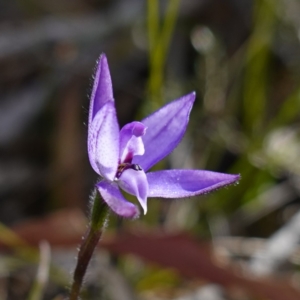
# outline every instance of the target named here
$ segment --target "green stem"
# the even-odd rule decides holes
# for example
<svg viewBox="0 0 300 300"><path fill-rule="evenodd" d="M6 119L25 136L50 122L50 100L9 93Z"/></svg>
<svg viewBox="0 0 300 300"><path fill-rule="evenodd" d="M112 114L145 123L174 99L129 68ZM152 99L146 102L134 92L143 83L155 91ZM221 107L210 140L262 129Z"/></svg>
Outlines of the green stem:
<svg viewBox="0 0 300 300"><path fill-rule="evenodd" d="M150 65L152 65L153 57L153 52L158 35L159 31L159 5L158 0L149 0L147 1L148 9L147 7L148 15L147 19L148 23L148 29L149 49Z"/></svg>
<svg viewBox="0 0 300 300"><path fill-rule="evenodd" d="M178 15L180 4L180 0L169 0L167 9L162 26L160 26L159 21L159 6L157 0L148 0L148 29L149 41L150 73L148 87L149 92L150 96L156 105L155 109L162 106L162 94L164 70L166 61L166 57L168 52L175 25Z"/></svg>
<svg viewBox="0 0 300 300"><path fill-rule="evenodd" d="M74 272L73 281L70 293L70 300L75 300L79 299L81 287L83 282L84 276L93 253L100 239L105 228L107 222L109 209L105 202L101 198L98 192L95 191L92 197L93 204L92 209L90 225L85 234L81 245L79 251L78 255L77 264Z"/></svg>

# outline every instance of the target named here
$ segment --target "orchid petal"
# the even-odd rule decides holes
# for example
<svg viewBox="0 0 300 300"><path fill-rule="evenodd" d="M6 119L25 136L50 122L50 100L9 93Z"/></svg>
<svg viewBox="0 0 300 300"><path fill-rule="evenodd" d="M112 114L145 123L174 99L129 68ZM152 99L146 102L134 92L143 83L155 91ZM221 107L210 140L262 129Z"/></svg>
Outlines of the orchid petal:
<svg viewBox="0 0 300 300"><path fill-rule="evenodd" d="M117 214L123 217L130 218L137 218L139 215L139 211L136 205L132 204L132 203L127 201L123 196L118 187L117 184L109 182L105 180L103 180L97 184L97 187L100 193L104 200L113 211Z"/></svg>
<svg viewBox="0 0 300 300"><path fill-rule="evenodd" d="M95 76L91 97L89 112L89 126L99 110L103 107L106 102L110 101L114 101L113 94L111 78L108 63L105 54L102 54L99 58Z"/></svg>
<svg viewBox="0 0 300 300"><path fill-rule="evenodd" d="M97 113L89 127L88 140L88 151L90 162L94 170L108 180L113 181L118 168L119 150L119 126L117 120L115 108L113 102L107 102L98 113Z"/></svg>
<svg viewBox="0 0 300 300"><path fill-rule="evenodd" d="M166 170L147 173L147 177L149 186L149 192L148 197L178 198L193 196L208 193L219 188L235 183L240 179L240 175L227 174L209 171L197 170Z"/></svg>
<svg viewBox="0 0 300 300"><path fill-rule="evenodd" d="M133 195L136 196L140 203L143 209L145 215L147 212L147 204L148 188L148 184L146 175L144 171L142 170L126 169L122 174L119 179L118 183L121 188L128 193Z"/></svg>
<svg viewBox="0 0 300 300"><path fill-rule="evenodd" d="M142 156L138 156L134 157L133 162L134 164L138 164L146 171L150 169L155 164L170 153L178 144L181 140L186 130L191 109L195 99L195 93L191 93L176 100L166 105L141 121L147 128L147 133L142 137L145 148L145 154Z"/></svg>
<svg viewBox="0 0 300 300"><path fill-rule="evenodd" d="M146 133L146 129L145 125L139 122L134 122L127 124L121 129L120 134L120 158L122 163L125 162L131 162L134 155L143 155L145 151L144 146L142 139L142 136Z"/></svg>

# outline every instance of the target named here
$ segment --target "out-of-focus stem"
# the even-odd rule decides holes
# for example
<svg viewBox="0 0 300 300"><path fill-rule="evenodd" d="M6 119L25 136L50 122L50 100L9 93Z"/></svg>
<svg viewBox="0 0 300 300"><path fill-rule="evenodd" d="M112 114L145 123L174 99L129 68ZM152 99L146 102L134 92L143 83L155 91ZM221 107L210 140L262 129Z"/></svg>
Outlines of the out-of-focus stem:
<svg viewBox="0 0 300 300"><path fill-rule="evenodd" d="M148 88L152 103L154 101L154 110L163 105L162 100L162 94L164 74L164 69L166 61L166 57L169 49L170 43L178 16L179 8L180 4L180 0L169 0L167 9L164 18L162 26L160 26L159 17L159 6L157 0L148 0L148 24L149 46L150 75L149 78Z"/></svg>
<svg viewBox="0 0 300 300"><path fill-rule="evenodd" d="M89 263L93 253L101 237L106 225L108 217L108 207L97 192L93 192L92 199L93 203L90 224L80 246L78 255L77 264L74 272L73 281L71 288L70 295L70 300L75 300L79 299L80 292L85 274Z"/></svg>
<svg viewBox="0 0 300 300"><path fill-rule="evenodd" d="M152 65L155 43L157 39L158 34L159 22L159 5L158 0L148 0L147 3L147 10L148 14L147 18L148 24L148 30L149 50L149 57L150 65Z"/></svg>
<svg viewBox="0 0 300 300"><path fill-rule="evenodd" d="M51 255L50 245L46 241L42 241L40 244L40 261L36 278L34 282L28 298L28 300L39 300L43 298L43 294L44 292L45 286L48 280L50 263Z"/></svg>

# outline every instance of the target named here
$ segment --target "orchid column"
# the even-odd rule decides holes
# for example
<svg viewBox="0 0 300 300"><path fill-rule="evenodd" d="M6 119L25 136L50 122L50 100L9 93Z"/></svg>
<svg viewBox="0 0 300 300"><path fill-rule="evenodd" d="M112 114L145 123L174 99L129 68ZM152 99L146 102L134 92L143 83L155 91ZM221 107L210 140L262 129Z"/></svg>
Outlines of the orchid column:
<svg viewBox="0 0 300 300"><path fill-rule="evenodd" d="M111 78L106 57L103 53L99 59L90 103L88 127L88 153L91 166L100 177L99 181L95 187L97 191L94 195L90 226L80 248L71 291L71 300L78 299L80 289L87 266L93 252L100 238L107 219L107 211L111 210L119 216L127 218L139 218L139 207L126 200L120 190L121 189L132 195L136 196L145 215L147 211L147 199L151 197L174 198L183 198L207 193L238 181L240 176L201 170L167 170L152 172L148 172L154 165L169 154L180 142L187 128L189 117L195 98L194 92L173 101L139 122L135 121L127 124L120 130L117 118L113 94Z"/></svg>

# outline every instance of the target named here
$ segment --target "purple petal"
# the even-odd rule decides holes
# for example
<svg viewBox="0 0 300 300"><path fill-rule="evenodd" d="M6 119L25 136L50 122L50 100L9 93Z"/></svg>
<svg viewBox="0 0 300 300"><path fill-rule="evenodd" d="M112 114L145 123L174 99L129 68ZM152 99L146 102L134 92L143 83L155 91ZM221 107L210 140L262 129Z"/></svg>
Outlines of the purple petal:
<svg viewBox="0 0 300 300"><path fill-rule="evenodd" d="M100 193L104 200L113 211L117 214L123 217L130 218L137 218L139 215L139 211L137 207L133 204L125 199L121 193L117 185L114 183L103 180L97 184L97 187Z"/></svg>
<svg viewBox="0 0 300 300"><path fill-rule="evenodd" d="M128 193L133 195L137 197L143 209L145 215L147 212L147 204L148 188L148 184L146 175L143 170L139 170L137 171L133 169L126 169L122 174L119 179L118 183L121 188Z"/></svg>
<svg viewBox="0 0 300 300"><path fill-rule="evenodd" d="M240 175L234 175L202 170L165 170L163 171L151 172L146 174L147 176L149 187L149 192L148 197L178 198L193 196L201 194L205 194L222 187L235 183L240 179Z"/></svg>
<svg viewBox="0 0 300 300"><path fill-rule="evenodd" d="M93 119L106 102L110 101L114 101L113 94L111 78L109 68L105 54L102 54L99 59L95 76L94 81L93 88L91 96L89 112L89 126Z"/></svg>
<svg viewBox="0 0 300 300"><path fill-rule="evenodd" d="M117 171L119 155L119 126L117 120L114 102L107 102L98 113L97 113L89 127L88 138L88 151L90 162L94 170L108 180L113 181L115 177Z"/></svg>
<svg viewBox="0 0 300 300"><path fill-rule="evenodd" d="M143 142L141 137L145 134L146 130L146 128L142 123L138 122L133 122L128 124L127 124L121 129L120 134L120 155L121 163L127 162L131 163L132 159L134 155L143 155L145 151Z"/></svg>
<svg viewBox="0 0 300 300"><path fill-rule="evenodd" d="M168 104L141 121L147 128L147 133L142 137L145 148L145 155L134 157L133 163L141 165L144 170L146 171L172 151L178 144L181 140L186 130L191 109L195 99L195 93L193 92L174 101Z"/></svg>

